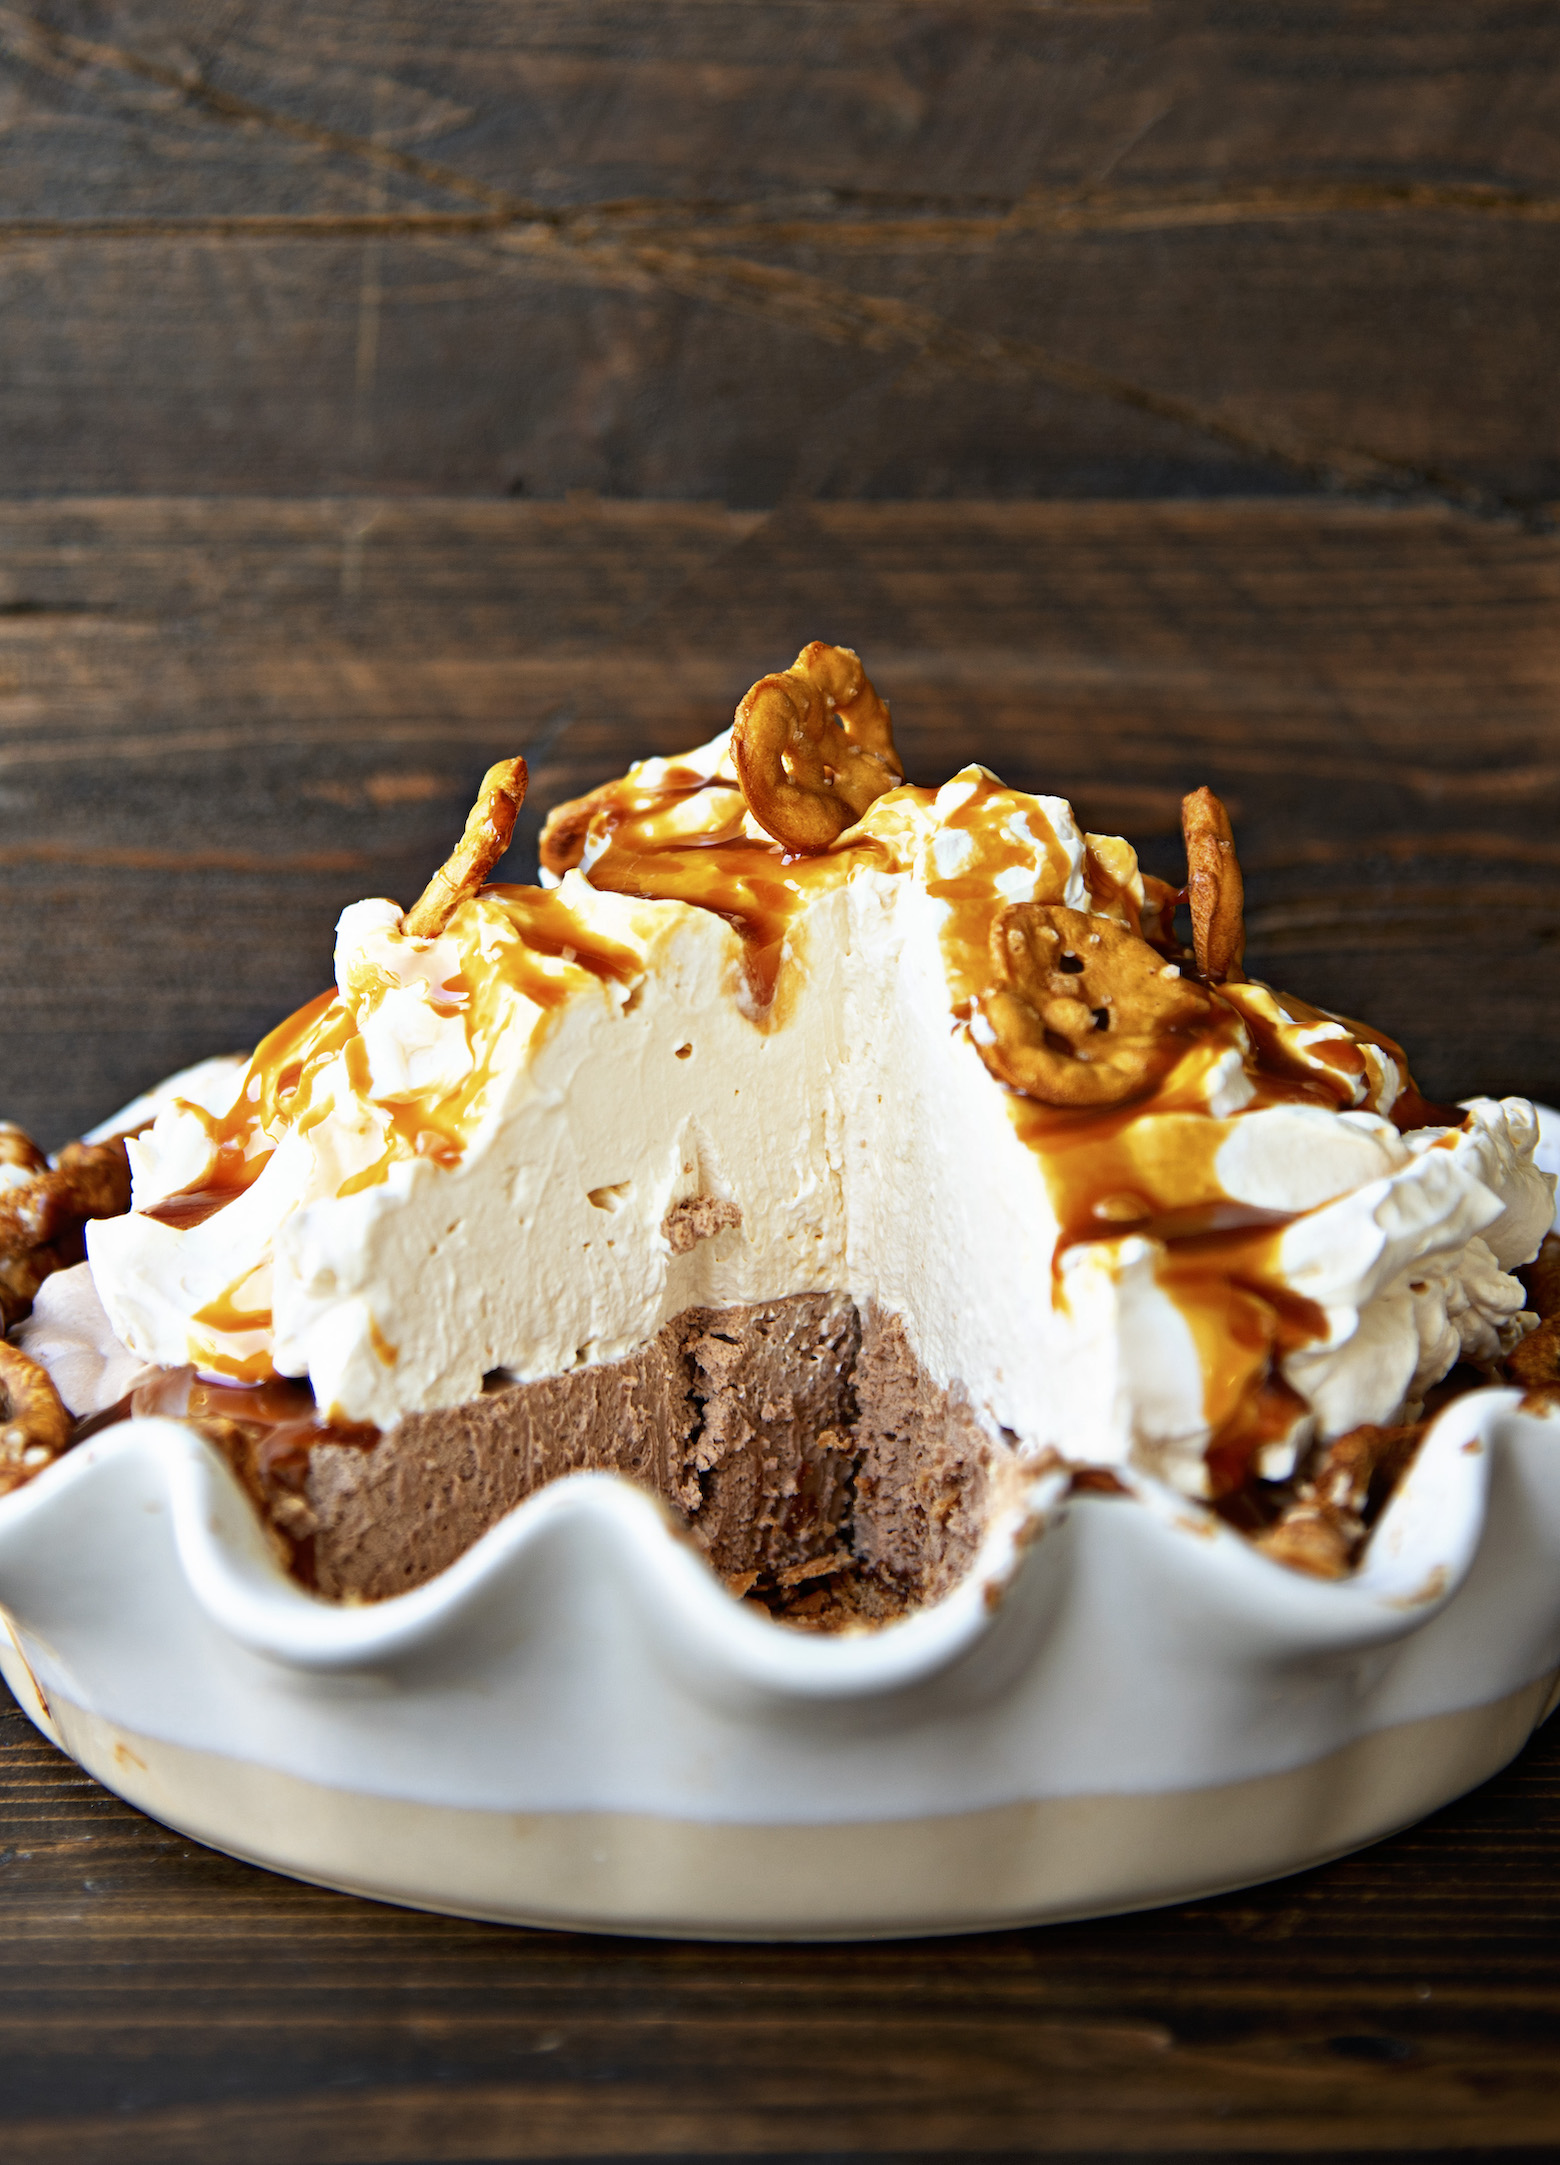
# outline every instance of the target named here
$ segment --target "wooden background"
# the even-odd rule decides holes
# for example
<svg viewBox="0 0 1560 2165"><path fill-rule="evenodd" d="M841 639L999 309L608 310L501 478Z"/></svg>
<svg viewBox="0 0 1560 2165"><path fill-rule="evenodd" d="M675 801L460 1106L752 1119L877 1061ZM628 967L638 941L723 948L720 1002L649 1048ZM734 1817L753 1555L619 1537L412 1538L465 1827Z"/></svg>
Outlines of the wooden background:
<svg viewBox="0 0 1560 2165"><path fill-rule="evenodd" d="M1402 1035L1430 1092L1560 1091L1560 340L1560 11L1551 0L1077 0L750 0L125 0L0 4L0 1107L56 1144L177 1063L244 1043L327 980L334 914L365 891L409 899L449 843L484 764L524 748L534 776L515 872L550 801L719 727L747 682L817 635L857 644L887 695L917 779L978 756L1018 783L1061 790L1171 873L1179 792L1208 780L1237 811L1257 968ZM192 1848L106 1798L7 1713L0 1776L0 2118L6 2159L385 2161L644 2156L1547 2156L1560 2141L1560 1741L1422 1830L1298 1882L1142 1919L904 1948L746 1951L591 1942L420 1919L294 1887Z"/></svg>

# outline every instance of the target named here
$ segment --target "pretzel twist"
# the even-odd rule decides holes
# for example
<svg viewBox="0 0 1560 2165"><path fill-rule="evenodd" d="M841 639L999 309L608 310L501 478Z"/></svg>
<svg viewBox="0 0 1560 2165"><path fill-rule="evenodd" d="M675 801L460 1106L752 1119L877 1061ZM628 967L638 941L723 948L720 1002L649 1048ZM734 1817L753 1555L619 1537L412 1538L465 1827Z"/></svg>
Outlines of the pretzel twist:
<svg viewBox="0 0 1560 2165"><path fill-rule="evenodd" d="M19 1126L11 1122L0 1122L0 1167L8 1166L18 1168L30 1175L48 1171L47 1156Z"/></svg>
<svg viewBox="0 0 1560 2165"><path fill-rule="evenodd" d="M54 1167L20 1130L8 1124L0 1135L0 1163L18 1166L29 1176L20 1183L0 1190L0 1330L8 1329L31 1311L32 1298L45 1277L81 1259L81 1231L86 1220L120 1215L129 1207L131 1187L128 1159L122 1137L98 1144L72 1143L64 1147Z"/></svg>
<svg viewBox="0 0 1560 2165"><path fill-rule="evenodd" d="M459 842L403 920L403 931L414 937L432 938L441 933L461 904L479 891L487 876L509 846L517 816L525 797L528 776L524 758L517 757L496 763L487 771Z"/></svg>
<svg viewBox="0 0 1560 2165"><path fill-rule="evenodd" d="M1209 995L1130 929L1112 920L1057 905L1023 902L1000 911L990 930L990 951L999 980L978 1002L994 1040L976 1045L989 1070L1021 1093L1057 1107L1097 1107L1121 1103L1145 1091L1176 1058L1180 1040L1213 1012Z"/></svg>
<svg viewBox="0 0 1560 2165"><path fill-rule="evenodd" d="M1182 798L1182 826L1188 866L1188 902L1192 919L1194 948L1199 972L1210 984L1241 978L1244 949L1243 882L1228 814L1221 800L1205 786Z"/></svg>
<svg viewBox="0 0 1560 2165"><path fill-rule="evenodd" d="M0 1338L0 1495L24 1485L69 1447L73 1421L46 1371L19 1349Z"/></svg>
<svg viewBox="0 0 1560 2165"><path fill-rule="evenodd" d="M55 1166L46 1168L21 1185L0 1192L0 1256L53 1239L83 1219L119 1215L129 1206L129 1165L122 1138L99 1144L70 1143L63 1148Z"/></svg>
<svg viewBox="0 0 1560 2165"><path fill-rule="evenodd" d="M889 708L876 692L853 650L814 642L803 649L790 669L765 677L752 686L737 708L730 741L743 797L756 821L790 853L820 854L863 815L872 802L903 781L903 769L894 746Z"/></svg>

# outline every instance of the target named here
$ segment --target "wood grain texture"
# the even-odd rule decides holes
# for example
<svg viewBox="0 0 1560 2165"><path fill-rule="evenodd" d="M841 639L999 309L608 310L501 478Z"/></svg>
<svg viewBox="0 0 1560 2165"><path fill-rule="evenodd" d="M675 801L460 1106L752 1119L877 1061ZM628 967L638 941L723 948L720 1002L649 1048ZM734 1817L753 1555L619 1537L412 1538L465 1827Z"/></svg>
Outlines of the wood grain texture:
<svg viewBox="0 0 1560 2165"><path fill-rule="evenodd" d="M787 495L906 498L1207 494L1315 487L1441 497L1493 514L1527 516L1560 492L1560 418L1551 369L1560 303L1560 23L1546 0L1468 7L1441 0L1307 0L1261 12L1204 0L958 7L919 0L768 0L750 7L572 0L522 10L472 3L446 24L418 0L272 0L221 12L180 0L52 0L0 12L0 415L5 488L48 491L361 490L691 497L764 507Z"/></svg>
<svg viewBox="0 0 1560 2165"><path fill-rule="evenodd" d="M1539 2159L1560 2140L1560 1736L1546 1731L1508 1774L1421 1826L1357 1857L1265 1888L1135 1918L945 1941L811 1948L654 1944L505 1929L405 1913L279 1880L186 1842L106 1795L9 1711L0 1715L0 2104L8 2165L444 2165L444 2161L586 2157L1343 2157Z"/></svg>
<svg viewBox="0 0 1560 2165"><path fill-rule="evenodd" d="M509 872L527 869L543 811L649 750L676 751L722 728L746 685L817 635L856 644L891 701L911 775L934 782L979 759L1018 784L1073 796L1087 824L1133 837L1153 870L1177 873L1179 794L1207 781L1233 803L1248 883L1251 964L1303 994L1369 1017L1405 1039L1429 1090L1560 1092L1556 943L1560 938L1560 542L1447 513L1284 505L811 506L760 516L694 506L376 501L12 503L0 506L0 877L7 923L29 928L0 946L0 1102L55 1144L180 1062L246 1043L329 980L332 924L344 903L368 891L410 900L451 843L476 780L490 760L524 750L533 786Z"/></svg>
<svg viewBox="0 0 1560 2165"><path fill-rule="evenodd" d="M912 775L936 780L969 758L1064 795L1173 874L1180 792L1208 781L1232 803L1247 873L1253 967L1401 1034L1433 1094L1512 1088L1560 1098L1560 400L1560 17L1550 0L749 0L244 0L0 0L0 1108L56 1144L180 1062L245 1043L327 980L335 914L365 891L410 899L453 839L483 767L524 749L534 790L508 870L524 874L549 803L721 727L746 684L816 635L857 644L889 697ZM1253 1893L1119 1922L908 1946L774 1950L600 1942L414 1917L295 1885L206 1853L118 1805L7 1713L0 1715L0 2152L8 2165L430 2165L504 2158L1551 2158L1560 2144L1560 1740L1438 1819L1356 1859Z"/></svg>

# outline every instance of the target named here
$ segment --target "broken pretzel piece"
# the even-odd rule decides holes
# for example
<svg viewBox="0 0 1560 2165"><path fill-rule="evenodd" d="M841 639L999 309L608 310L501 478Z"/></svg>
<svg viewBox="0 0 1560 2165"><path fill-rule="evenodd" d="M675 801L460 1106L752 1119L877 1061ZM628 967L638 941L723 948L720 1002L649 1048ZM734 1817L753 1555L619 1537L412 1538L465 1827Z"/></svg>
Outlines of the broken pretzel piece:
<svg viewBox="0 0 1560 2165"><path fill-rule="evenodd" d="M890 715L852 650L814 642L803 649L790 669L767 676L752 686L737 708L730 741L743 797L754 819L790 853L820 854L864 814L872 802L903 781L903 770L893 743Z"/></svg>
<svg viewBox="0 0 1560 2165"><path fill-rule="evenodd" d="M29 1176L48 1170L47 1156L17 1124L10 1122L0 1122L0 1168L13 1168ZM4 1193L6 1183L0 1186L0 1193Z"/></svg>
<svg viewBox="0 0 1560 2165"><path fill-rule="evenodd" d="M1538 1327L1521 1339L1505 1357L1505 1370L1508 1380L1530 1392L1553 1392L1560 1388L1560 1234L1548 1233L1534 1258L1516 1273L1527 1292L1527 1305L1539 1318Z"/></svg>
<svg viewBox="0 0 1560 2165"><path fill-rule="evenodd" d="M52 1166L20 1130L6 1124L3 1163L20 1168L27 1177L0 1187L0 1330L7 1330L30 1313L33 1297L45 1277L82 1259L81 1232L86 1220L118 1216L129 1208L131 1187L128 1160L122 1137L96 1144L70 1143Z"/></svg>
<svg viewBox="0 0 1560 2165"><path fill-rule="evenodd" d="M1551 1231L1545 1237L1535 1257L1516 1273L1528 1292L1528 1307L1545 1322L1560 1313L1560 1234Z"/></svg>
<svg viewBox="0 0 1560 2165"><path fill-rule="evenodd" d="M1520 1341L1506 1357L1505 1368L1508 1379L1527 1390L1549 1389L1560 1385L1560 1315L1550 1317Z"/></svg>
<svg viewBox="0 0 1560 2165"><path fill-rule="evenodd" d="M68 1448L74 1424L47 1372L18 1348L0 1339L0 1495L25 1485Z"/></svg>
<svg viewBox="0 0 1560 2165"><path fill-rule="evenodd" d="M1071 1108L1123 1103L1149 1088L1182 1048L1176 1041L1211 1016L1210 996L1125 925L1063 906L1031 902L1011 905L991 925L990 949L1000 982L980 997L979 1008L994 1035L988 1043L972 1032L987 1068L1011 1087L1044 1103Z"/></svg>
<svg viewBox="0 0 1560 2165"><path fill-rule="evenodd" d="M1178 891L1168 883L1143 872L1140 876L1144 893L1144 900L1140 915L1142 936L1157 947L1167 950L1177 947L1174 922L1178 897Z"/></svg>
<svg viewBox="0 0 1560 2165"><path fill-rule="evenodd" d="M54 1166L48 1166L21 1184L0 1190L0 1256L55 1239L84 1219L119 1215L128 1208L130 1189L128 1159L122 1138L98 1144L72 1143L65 1146Z"/></svg>
<svg viewBox="0 0 1560 2165"><path fill-rule="evenodd" d="M1256 1537L1255 1545L1274 1560L1317 1577L1339 1578L1353 1568L1371 1525L1413 1459L1428 1423L1420 1422L1391 1427L1365 1423L1322 1446L1311 1462L1295 1498L1272 1525Z"/></svg>
<svg viewBox="0 0 1560 2165"><path fill-rule="evenodd" d="M539 839L539 861L544 870L558 878L579 864L583 855L590 826L597 813L620 805L623 784L613 780L580 797L557 805L547 816Z"/></svg>
<svg viewBox="0 0 1560 2165"><path fill-rule="evenodd" d="M1219 798L1205 786L1182 798L1182 826L1188 866L1187 896L1192 919L1194 946L1199 973L1210 984L1240 977L1244 949L1243 884L1228 813Z"/></svg>
<svg viewBox="0 0 1560 2165"><path fill-rule="evenodd" d="M82 1259L74 1250L80 1242L68 1242L58 1245L46 1243L0 1256L0 1335L29 1315L39 1288L48 1277Z"/></svg>
<svg viewBox="0 0 1560 2165"><path fill-rule="evenodd" d="M525 759L517 757L496 763L487 771L459 842L403 920L403 930L412 937L432 938L441 933L460 905L479 891L490 871L509 847L516 818L526 794L527 774Z"/></svg>

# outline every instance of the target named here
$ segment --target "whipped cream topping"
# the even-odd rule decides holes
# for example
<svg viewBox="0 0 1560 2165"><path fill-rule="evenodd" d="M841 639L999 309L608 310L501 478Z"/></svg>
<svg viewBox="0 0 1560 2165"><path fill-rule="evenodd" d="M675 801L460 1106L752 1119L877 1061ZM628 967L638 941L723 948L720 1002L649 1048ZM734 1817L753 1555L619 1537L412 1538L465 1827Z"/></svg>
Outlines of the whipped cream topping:
<svg viewBox="0 0 1560 2165"><path fill-rule="evenodd" d="M137 1386L159 1375L162 1371L129 1351L113 1332L96 1291L89 1264L82 1263L52 1274L37 1291L31 1315L16 1327L14 1336L23 1351L45 1369L69 1412L79 1420L110 1411L121 1404Z"/></svg>
<svg viewBox="0 0 1560 2165"><path fill-rule="evenodd" d="M433 940L409 938L394 903L356 903L338 926L335 988L272 1033L242 1072L217 1064L131 1143L133 1212L88 1228L92 1274L116 1334L139 1358L238 1380L307 1375L331 1418L378 1422L474 1397L494 1370L529 1379L629 1354L679 1311L833 1289L902 1315L921 1363L1027 1451L1136 1464L1196 1496L1288 1471L1311 1436L1394 1416L1461 1357L1492 1360L1530 1325L1512 1268L1532 1255L1553 1218L1553 1178L1535 1168L1536 1119L1524 1100L1474 1101L1461 1128L1394 1125L1413 1095L1402 1053L1387 1039L1250 981L1218 987L1211 1014L1146 1098L1098 1113L1038 1104L997 1082L979 1057L991 924L1009 902L1057 903L1138 929L1150 905L1129 844L1081 833L1064 800L1015 792L973 767L938 789L894 788L823 856L790 859L745 812L724 736L677 760L644 761L602 799L577 866L549 887L484 889ZM704 1197L711 1238L673 1241L669 1214Z"/></svg>

